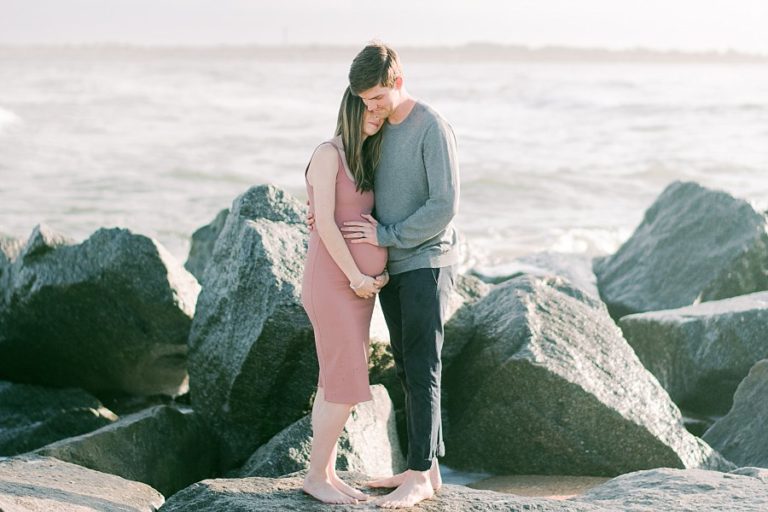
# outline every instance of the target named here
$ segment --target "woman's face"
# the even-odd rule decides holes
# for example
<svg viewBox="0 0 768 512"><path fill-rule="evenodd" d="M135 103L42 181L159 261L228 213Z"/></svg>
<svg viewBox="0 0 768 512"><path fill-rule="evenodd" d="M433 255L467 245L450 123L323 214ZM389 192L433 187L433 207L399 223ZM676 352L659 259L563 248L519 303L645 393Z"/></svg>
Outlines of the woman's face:
<svg viewBox="0 0 768 512"><path fill-rule="evenodd" d="M367 136L371 136L375 134L380 130L384 120L378 118L375 114L367 110L364 112L363 123L363 133Z"/></svg>

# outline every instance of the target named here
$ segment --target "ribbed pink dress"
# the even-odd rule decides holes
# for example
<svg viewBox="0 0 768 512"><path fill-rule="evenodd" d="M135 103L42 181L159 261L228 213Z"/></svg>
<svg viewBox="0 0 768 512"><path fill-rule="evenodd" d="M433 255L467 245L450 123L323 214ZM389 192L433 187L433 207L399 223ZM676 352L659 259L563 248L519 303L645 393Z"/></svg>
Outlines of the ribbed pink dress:
<svg viewBox="0 0 768 512"><path fill-rule="evenodd" d="M348 279L329 254L315 228L310 233L302 284L302 303L313 326L319 369L318 386L324 389L325 401L350 404L371 400L368 375L369 332L375 298L365 299L358 297L350 287ZM371 214L374 204L373 191L358 192L352 179L348 176L340 150L333 142L329 141L339 152L339 165L336 177L334 219L339 228L346 221L362 220L361 213ZM365 243L355 244L345 238L351 254L361 272L371 276L378 276L386 266L388 250ZM313 188L306 179L305 173L310 212L314 213Z"/></svg>

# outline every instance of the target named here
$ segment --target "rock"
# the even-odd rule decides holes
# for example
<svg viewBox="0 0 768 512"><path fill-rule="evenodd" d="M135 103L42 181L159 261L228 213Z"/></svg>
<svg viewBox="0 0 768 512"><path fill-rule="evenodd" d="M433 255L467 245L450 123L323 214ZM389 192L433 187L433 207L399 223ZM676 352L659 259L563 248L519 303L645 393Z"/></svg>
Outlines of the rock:
<svg viewBox="0 0 768 512"><path fill-rule="evenodd" d="M494 287L473 276L460 276L457 282L456 294L461 300L454 300L451 306L452 314L446 320L444 331L444 342L441 354L444 375L445 371L459 354L471 337L474 329L474 310L471 306L487 295Z"/></svg>
<svg viewBox="0 0 768 512"><path fill-rule="evenodd" d="M16 258L23 248L25 240L4 234L0 234L0 260L11 262Z"/></svg>
<svg viewBox="0 0 768 512"><path fill-rule="evenodd" d="M163 495L168 496L192 483L216 474L217 462L217 447L211 440L211 434L191 410L183 411L169 406L157 406L122 418L116 422L92 432L53 443L36 450L34 454L51 457L102 472L145 483L160 491Z"/></svg>
<svg viewBox="0 0 768 512"><path fill-rule="evenodd" d="M768 468L768 414L768 358L755 364L747 376L738 387L735 394L732 409L704 433L703 439L722 452L725 457L739 465L757 466Z"/></svg>
<svg viewBox="0 0 768 512"><path fill-rule="evenodd" d="M731 407L733 395L738 385L757 361L768 357L768 344L765 337L765 327L768 323L768 292L759 292L732 298L702 303L682 308L628 315L620 319L619 324L626 338L643 364L659 381L680 408L704 414L724 415Z"/></svg>
<svg viewBox="0 0 768 512"><path fill-rule="evenodd" d="M215 243L223 227L230 210L227 207L219 212L215 218L211 223L196 230L193 234L188 259L184 265L186 269L196 277L201 284L205 268L213 252Z"/></svg>
<svg viewBox="0 0 768 512"><path fill-rule="evenodd" d="M32 511L81 512L91 511L96 512L154 512L164 503L164 496L146 484L128 480L114 475L103 473L52 458L33 455L23 455L0 460L0 509L6 512Z"/></svg>
<svg viewBox="0 0 768 512"><path fill-rule="evenodd" d="M179 406L183 409L190 406L189 402L184 400L190 395L187 394L171 397L162 394L152 395L111 395L105 398L102 403L109 409L120 417L142 411L158 405Z"/></svg>
<svg viewBox="0 0 768 512"><path fill-rule="evenodd" d="M184 512L195 510L210 512L259 512L295 510L305 512L334 510L341 512L382 510L371 501L354 505L328 505L320 502L302 491L303 473L295 473L278 479L261 477L254 477L234 479L209 479L198 482L170 497L159 512ZM590 512L607 510L586 503L540 498L532 498L472 489L461 485L444 484L434 498L422 502L414 509L425 512L457 512L514 511L533 510L543 512ZM339 472L339 476L350 484L373 496L378 496L390 492L384 489L374 490L361 487L370 477L360 473L350 472Z"/></svg>
<svg viewBox="0 0 768 512"><path fill-rule="evenodd" d="M669 511L749 511L762 512L768 509L768 485L756 477L696 469L681 469L661 468L622 475L589 490L584 494L568 501L587 503L602 507L608 510L630 512Z"/></svg>
<svg viewBox="0 0 768 512"><path fill-rule="evenodd" d="M458 274L454 291L458 297L454 299L449 308L448 321L457 310L465 305L476 302L488 294L492 287L475 276L463 274Z"/></svg>
<svg viewBox="0 0 768 512"><path fill-rule="evenodd" d="M471 273L487 283L497 284L521 275L544 276L553 275L560 276L570 281L573 285L594 296L599 297L597 286L596 277L592 269L592 257L585 254L575 253L564 253L545 251L524 256L504 265L486 268L481 267L473 269Z"/></svg>
<svg viewBox="0 0 768 512"><path fill-rule="evenodd" d="M63 438L74 436L91 431L115 421L117 417L113 412L106 408L93 396L82 390L74 388L59 389L0 381L0 455L14 455L32 450Z"/></svg>
<svg viewBox="0 0 768 512"><path fill-rule="evenodd" d="M380 385L372 385L371 390L374 400L360 403L356 406L345 426L339 441L336 466L338 470L353 471L380 476L390 476L404 470L406 465L397 437L394 412L391 401L385 388ZM230 476L253 476L276 477L309 468L312 435L311 416L307 415L279 433L254 453L242 468Z"/></svg>
<svg viewBox="0 0 768 512"><path fill-rule="evenodd" d="M675 182L668 186L645 213L643 220L634 233L614 255L596 260L594 268L601 295L613 317L618 318L631 313L678 308L700 302L727 298L768 289L768 235L766 231L766 217L746 202L721 191L710 190L692 182Z"/></svg>
<svg viewBox="0 0 768 512"><path fill-rule="evenodd" d="M3 278L6 270L21 251L23 247L23 240L0 234L0 305L2 304L3 296L2 290L4 289Z"/></svg>
<svg viewBox="0 0 768 512"><path fill-rule="evenodd" d="M197 302L197 311L190 332L190 397L194 409L204 417L221 441L223 471L242 464L249 455L281 430L309 412L309 400L317 385L318 369L312 328L300 301L301 284L308 231L304 224L303 205L272 185L251 188L235 199L203 277L204 287Z"/></svg>
<svg viewBox="0 0 768 512"><path fill-rule="evenodd" d="M653 376L644 368L611 319L603 303L559 277L522 276L496 286L488 295L472 306L474 327L468 342L443 375L443 386L447 393L446 464L456 468L499 473L609 476L659 466L731 469L732 465L684 429L680 412Z"/></svg>
<svg viewBox="0 0 768 512"><path fill-rule="evenodd" d="M187 384L186 361L187 339L199 287L197 281L157 241L119 228L99 229L84 242L77 244L39 224L9 269L10 274L2 291L5 300L0 301L0 378L20 382L61 387L79 387L100 396L116 393L144 395L159 393L175 395L185 391Z"/></svg>
<svg viewBox="0 0 768 512"><path fill-rule="evenodd" d="M372 339L369 360L369 382L373 385L384 385L393 404L397 435L400 446L407 447L407 428L405 412L405 401L403 388L396 371L390 343Z"/></svg>
<svg viewBox="0 0 768 512"><path fill-rule="evenodd" d="M742 467L729 472L732 474L751 476L759 479L764 483L768 484L768 469L761 468L757 467Z"/></svg>

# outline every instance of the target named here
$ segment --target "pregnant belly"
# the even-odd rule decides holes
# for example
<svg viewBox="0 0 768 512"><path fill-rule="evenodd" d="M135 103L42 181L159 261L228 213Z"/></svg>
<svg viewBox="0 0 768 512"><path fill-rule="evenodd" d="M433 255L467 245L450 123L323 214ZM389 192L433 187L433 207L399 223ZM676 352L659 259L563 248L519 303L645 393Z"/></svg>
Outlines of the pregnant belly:
<svg viewBox="0 0 768 512"><path fill-rule="evenodd" d="M374 276L379 275L385 267L387 262L388 252L386 248L378 247L366 243L358 244L354 244L348 241L348 246L351 254L361 272L367 275Z"/></svg>

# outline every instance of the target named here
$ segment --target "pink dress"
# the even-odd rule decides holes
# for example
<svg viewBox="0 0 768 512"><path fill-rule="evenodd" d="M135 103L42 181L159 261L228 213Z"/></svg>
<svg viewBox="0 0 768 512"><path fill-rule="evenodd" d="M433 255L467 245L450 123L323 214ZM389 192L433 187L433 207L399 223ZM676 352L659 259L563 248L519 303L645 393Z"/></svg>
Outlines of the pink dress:
<svg viewBox="0 0 768 512"><path fill-rule="evenodd" d="M368 375L369 332L375 298L365 299L358 297L350 287L348 279L329 254L315 228L310 233L302 284L302 303L313 326L319 369L318 386L324 389L325 401L350 404L371 400ZM371 214L374 204L373 191L358 192L354 182L347 174L340 152L338 169L336 177L334 219L339 228L346 221L362 220L361 214ZM355 244L345 238L351 254L361 272L371 276L379 275L387 264L387 250L367 243ZM305 176L310 212L314 213L313 188L306 179L306 170ZM341 151L334 143L329 141L336 149Z"/></svg>

